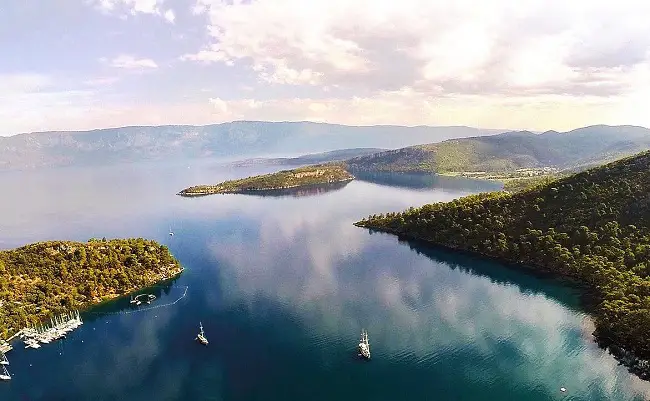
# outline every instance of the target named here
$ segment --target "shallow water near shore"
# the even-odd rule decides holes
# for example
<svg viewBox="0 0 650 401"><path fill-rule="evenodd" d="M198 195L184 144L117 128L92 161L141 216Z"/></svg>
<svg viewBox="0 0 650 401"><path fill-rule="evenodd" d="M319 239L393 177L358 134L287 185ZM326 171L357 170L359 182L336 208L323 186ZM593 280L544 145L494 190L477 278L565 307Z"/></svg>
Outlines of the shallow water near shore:
<svg viewBox="0 0 650 401"><path fill-rule="evenodd" d="M182 188L277 170L277 166L237 168L213 162L197 162L190 164L161 165L153 163L85 169L67 168L45 171L0 174L0 249L48 239L86 240L92 237L146 237L165 243L186 269L179 278L147 290L158 298L149 306L134 309L126 298L109 302L83 313L85 324L64 340L27 351L19 344L8 354L12 381L0 384L0 400L349 400L640 400L650 398L650 385L637 379L592 342L593 325L579 303L578 291L544 278L533 277L489 261L408 242L351 225L362 217L494 189L494 185L470 180L436 179L408 182L409 176L373 175L337 188L276 196L216 195L189 199L174 195ZM358 360L355 349L362 328L368 329L372 355L371 361ZM210 343L206 348L194 342L201 321Z"/></svg>

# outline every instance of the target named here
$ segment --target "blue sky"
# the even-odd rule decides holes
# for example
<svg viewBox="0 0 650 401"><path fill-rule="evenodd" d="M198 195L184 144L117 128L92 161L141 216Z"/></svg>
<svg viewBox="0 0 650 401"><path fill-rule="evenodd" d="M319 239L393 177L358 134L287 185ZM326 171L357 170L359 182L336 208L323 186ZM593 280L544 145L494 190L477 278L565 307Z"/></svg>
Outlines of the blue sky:
<svg viewBox="0 0 650 401"><path fill-rule="evenodd" d="M460 125L511 129L562 130L596 123L650 125L650 114L645 111L650 100L650 3L643 0L576 0L568 3L560 0L373 0L65 0L6 0L0 7L0 135L47 130L75 130L127 125L204 124L236 120L312 120L347 124Z"/></svg>

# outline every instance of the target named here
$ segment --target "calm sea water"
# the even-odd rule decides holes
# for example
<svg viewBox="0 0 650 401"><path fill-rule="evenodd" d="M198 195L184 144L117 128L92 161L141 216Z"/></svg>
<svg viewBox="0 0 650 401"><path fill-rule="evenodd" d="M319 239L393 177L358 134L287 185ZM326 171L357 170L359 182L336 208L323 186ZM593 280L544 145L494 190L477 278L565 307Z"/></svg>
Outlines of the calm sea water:
<svg viewBox="0 0 650 401"><path fill-rule="evenodd" d="M147 237L166 243L187 269L176 282L152 289L158 296L153 309L134 313L124 299L84 313L85 324L63 341L28 351L19 346L9 354L12 382L0 384L0 400L372 400L630 400L647 398L650 386L632 376L592 342L590 319L579 307L575 291L547 280L533 278L490 262L399 241L395 237L354 227L351 223L371 213L395 210L434 201L443 201L488 188L470 180L428 180L373 175L334 190L283 196L223 195L189 199L174 194L186 186L270 171L278 167L231 168L206 162L192 164L119 166L88 170L68 168L58 170L0 175L0 248L9 248L44 239L86 240L92 237ZM362 327L369 331L373 359L367 363L356 358L355 348ZM204 348L193 341L202 322L211 345Z"/></svg>

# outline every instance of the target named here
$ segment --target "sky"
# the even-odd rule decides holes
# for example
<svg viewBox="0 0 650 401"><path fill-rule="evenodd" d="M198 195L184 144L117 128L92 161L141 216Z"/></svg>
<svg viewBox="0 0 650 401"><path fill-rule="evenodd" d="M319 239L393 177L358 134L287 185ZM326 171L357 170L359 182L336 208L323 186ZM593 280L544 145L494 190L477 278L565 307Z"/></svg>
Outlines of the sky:
<svg viewBox="0 0 650 401"><path fill-rule="evenodd" d="M393 124L402 125L462 125L497 129L566 130L593 124L626 124L650 126L650 4L648 0L129 0L0 0L0 135L49 130L79 130L130 125L207 124L239 120L296 121L306 120L356 125Z"/></svg>

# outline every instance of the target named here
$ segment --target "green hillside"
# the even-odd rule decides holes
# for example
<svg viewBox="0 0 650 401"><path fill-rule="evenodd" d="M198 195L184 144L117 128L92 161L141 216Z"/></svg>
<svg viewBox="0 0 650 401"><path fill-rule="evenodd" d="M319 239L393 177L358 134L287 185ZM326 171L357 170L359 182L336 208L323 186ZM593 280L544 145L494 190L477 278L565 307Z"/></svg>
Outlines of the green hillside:
<svg viewBox="0 0 650 401"><path fill-rule="evenodd" d="M190 187L182 190L177 194L183 196L201 196L213 194L238 193L248 193L277 190L282 190L290 188L297 188L315 185L337 183L349 181L355 178L341 166L336 164L328 164L303 167L290 170L284 170L280 172L227 181L218 184L210 185L199 185Z"/></svg>
<svg viewBox="0 0 650 401"><path fill-rule="evenodd" d="M467 251L512 263L516 265L568 278L585 286L593 296L595 303L596 330L594 334L601 345L606 346L642 377L650 378L650 365L645 361L650 360L650 245L650 151L514 194L499 192L477 194L445 203L430 204L403 212L371 216L355 225L397 234L409 238L420 239L449 248Z"/></svg>
<svg viewBox="0 0 650 401"><path fill-rule="evenodd" d="M449 140L438 143L408 147L350 159L346 162L351 170L442 173L453 172L500 172L543 167L574 168L583 168L600 164L650 149L650 130L642 127L624 126L600 126L582 128L564 133L551 131L541 134L526 132L510 132L497 135Z"/></svg>
<svg viewBox="0 0 650 401"><path fill-rule="evenodd" d="M0 340L14 333L27 325L39 322L53 314L83 308L99 302L149 286L159 281L173 277L181 272L182 268L166 247L153 241L142 239L118 239L114 240L92 240L86 243L62 241L41 242L6 251L0 251Z"/></svg>

